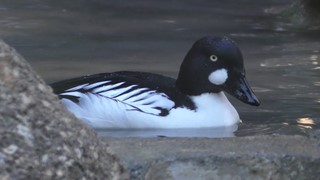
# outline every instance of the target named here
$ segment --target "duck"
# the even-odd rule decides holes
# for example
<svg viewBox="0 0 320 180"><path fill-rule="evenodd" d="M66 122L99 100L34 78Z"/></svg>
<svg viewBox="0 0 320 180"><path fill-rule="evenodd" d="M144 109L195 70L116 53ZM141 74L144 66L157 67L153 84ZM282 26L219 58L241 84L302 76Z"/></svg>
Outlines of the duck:
<svg viewBox="0 0 320 180"><path fill-rule="evenodd" d="M236 125L241 121L238 112L230 102L224 93L225 92L243 102L253 106L259 106L260 102L249 85L246 78L243 57L241 52L236 43L231 39L227 37L211 36L205 36L195 42L187 53L182 62L178 75L176 79L155 73L131 71L121 71L106 73L93 74L52 83L53 92L57 95L64 106L79 119L89 126L98 129L154 129L209 128L229 127Z"/></svg>

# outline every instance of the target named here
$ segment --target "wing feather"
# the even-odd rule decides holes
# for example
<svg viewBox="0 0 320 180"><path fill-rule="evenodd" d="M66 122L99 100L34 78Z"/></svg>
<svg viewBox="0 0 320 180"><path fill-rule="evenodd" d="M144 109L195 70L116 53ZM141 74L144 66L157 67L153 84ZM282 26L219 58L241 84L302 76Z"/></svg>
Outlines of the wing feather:
<svg viewBox="0 0 320 180"><path fill-rule="evenodd" d="M101 81L103 82L88 83L82 84L72 88L68 89L63 93L59 94L65 97L62 98L68 98L72 96L82 99L80 98L88 93L99 96L107 101L112 100L128 105L129 108L126 110L144 112L144 113L157 115L164 114L168 114L162 111L168 111L175 106L175 103L165 94L152 89L147 88L137 84L132 84L124 82L118 82L114 83L111 81Z"/></svg>
<svg viewBox="0 0 320 180"><path fill-rule="evenodd" d="M120 71L121 72L108 73L104 73L84 76L53 83L51 85L57 95L58 94L61 99L67 99L80 106L87 103L81 103L81 99L83 100L95 96L100 98L92 98L96 101L105 100L105 102L112 100L118 103L122 103L128 106L128 109L157 115L166 116L171 108L184 107L194 110L196 107L190 98L178 90L175 85L175 79L168 77L156 74L142 72ZM89 103L94 103L93 101Z"/></svg>
<svg viewBox="0 0 320 180"><path fill-rule="evenodd" d="M93 84L85 83L88 84L84 87L83 88L87 90L94 88L95 88L104 84L106 84L110 82L111 81L100 81L102 82L91 83Z"/></svg>

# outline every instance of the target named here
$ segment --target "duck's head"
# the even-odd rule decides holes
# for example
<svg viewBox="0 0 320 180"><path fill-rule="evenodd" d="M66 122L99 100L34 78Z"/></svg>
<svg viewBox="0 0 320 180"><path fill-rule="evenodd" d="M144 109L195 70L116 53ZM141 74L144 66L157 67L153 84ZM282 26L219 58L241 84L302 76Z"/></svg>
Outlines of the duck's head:
<svg viewBox="0 0 320 180"><path fill-rule="evenodd" d="M197 40L187 54L181 66L176 85L182 92L188 95L199 95L205 93L217 93L221 91L224 91L235 97L245 103L256 106L259 106L260 103L250 87L246 79L242 54L236 44L231 39L224 37L212 37L208 36Z"/></svg>

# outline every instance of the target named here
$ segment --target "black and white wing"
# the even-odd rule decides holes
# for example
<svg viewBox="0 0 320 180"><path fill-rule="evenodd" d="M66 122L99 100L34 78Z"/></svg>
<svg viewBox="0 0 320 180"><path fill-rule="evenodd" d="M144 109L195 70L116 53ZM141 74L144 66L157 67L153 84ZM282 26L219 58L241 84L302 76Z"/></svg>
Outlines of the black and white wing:
<svg viewBox="0 0 320 180"><path fill-rule="evenodd" d="M115 73L100 74L73 79L52 84L54 91L58 94L61 99L67 99L72 101L75 103L79 103L82 97L88 95L93 95L98 96L100 100L110 100L125 104L127 108L126 111L138 111L149 114L163 116L167 115L170 110L175 107L175 103L166 93L160 90L167 89L152 84L160 82L154 82L159 75L155 75L147 73L145 74L139 74L132 72L119 72ZM159 84L166 86L171 86L175 79L167 78L165 82Z"/></svg>

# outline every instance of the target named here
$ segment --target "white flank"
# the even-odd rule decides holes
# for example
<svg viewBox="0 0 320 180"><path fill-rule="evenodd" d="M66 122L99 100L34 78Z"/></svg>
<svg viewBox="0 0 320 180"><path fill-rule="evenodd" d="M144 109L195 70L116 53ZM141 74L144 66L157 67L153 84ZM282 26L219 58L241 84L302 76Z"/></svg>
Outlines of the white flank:
<svg viewBox="0 0 320 180"><path fill-rule="evenodd" d="M227 70L223 68L224 69L220 69L216 70L210 74L208 78L210 82L216 85L221 85L225 83L228 77L228 75Z"/></svg>
<svg viewBox="0 0 320 180"><path fill-rule="evenodd" d="M79 118L91 126L98 128L108 127L119 128L125 128L133 126L137 122L130 122L131 114L144 114L150 116L155 116L155 117L161 113L161 109L171 110L175 104L166 94L157 92L153 90L149 90L148 88L143 88L131 90L138 85L134 85L118 88L125 83L123 82L115 84L108 83L111 81L105 81L88 85L89 84L80 85L70 89L60 95L68 95L78 97L79 102L74 102L68 99L62 99L62 102L66 105L67 109L73 113ZM91 92L83 93L76 91L82 89L92 89Z"/></svg>
<svg viewBox="0 0 320 180"><path fill-rule="evenodd" d="M174 102L169 99L165 94L152 91L143 92L138 89L133 91L128 92L128 94L133 95L141 93L126 100L122 96L128 97L127 93L112 99L102 97L108 95L107 92L103 92L103 96L91 93L81 94L73 92L75 94L67 93L79 97L79 103L75 103L67 99L62 99L62 102L66 105L67 109L76 115L80 119L89 125L95 128L149 128L203 128L220 127L233 126L239 122L239 116L237 112L225 96L223 92L217 93L207 93L197 96L192 96L191 98L194 102L197 108L196 111L181 107L172 109ZM169 110L169 114L166 116L158 116L159 110L153 107L161 107ZM133 98L139 96L144 99L135 98ZM123 88L119 89L123 92ZM131 101L134 99L138 101ZM138 110L134 108L140 108Z"/></svg>

